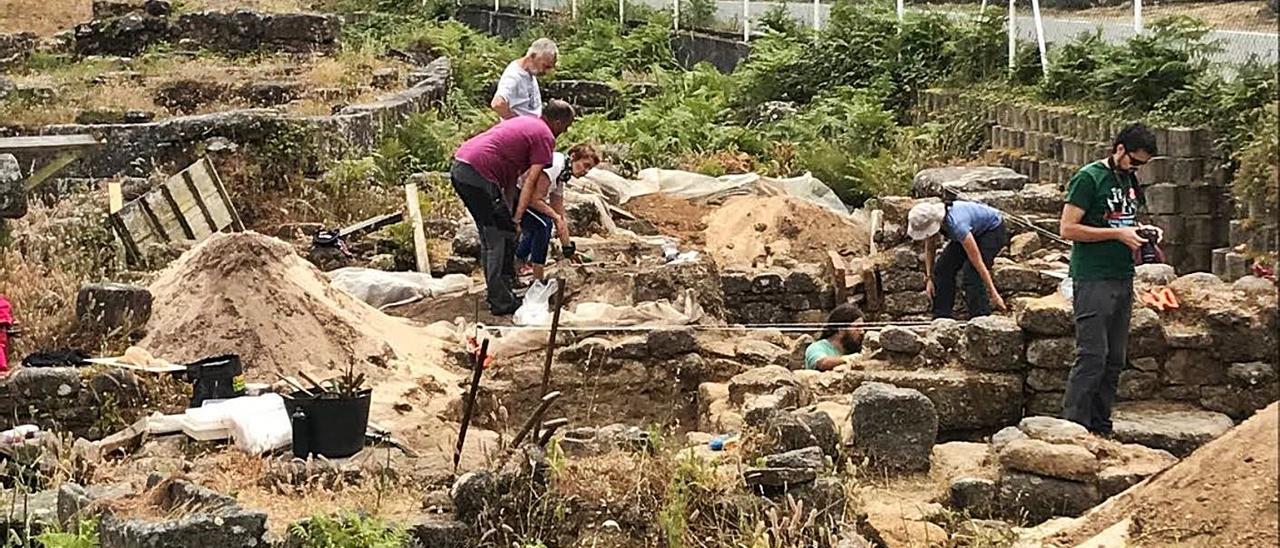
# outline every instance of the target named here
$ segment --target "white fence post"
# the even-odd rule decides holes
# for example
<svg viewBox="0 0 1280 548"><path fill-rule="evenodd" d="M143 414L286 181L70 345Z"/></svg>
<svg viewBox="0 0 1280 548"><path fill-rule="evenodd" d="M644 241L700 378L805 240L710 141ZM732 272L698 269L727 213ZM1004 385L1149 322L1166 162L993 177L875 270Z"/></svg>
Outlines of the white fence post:
<svg viewBox="0 0 1280 548"><path fill-rule="evenodd" d="M1008 67L1011 75L1016 67L1016 30L1015 7L1015 0L1008 0L1008 15L1007 19L1008 39Z"/></svg>
<svg viewBox="0 0 1280 548"><path fill-rule="evenodd" d="M572 19L577 20L577 11L578 4L577 0L572 0L571 5L571 15Z"/></svg>
<svg viewBox="0 0 1280 548"><path fill-rule="evenodd" d="M680 8L679 4L680 0L673 0L673 27L675 30L679 30Z"/></svg>
<svg viewBox="0 0 1280 548"><path fill-rule="evenodd" d="M536 15L536 8L537 0L530 0L530 13L531 17Z"/></svg>
<svg viewBox="0 0 1280 548"><path fill-rule="evenodd" d="M495 13L500 11L500 0L494 0L494 8L493 8Z"/></svg>
<svg viewBox="0 0 1280 548"><path fill-rule="evenodd" d="M904 0L897 0L896 5L897 16L899 23L903 23L905 9Z"/></svg>
<svg viewBox="0 0 1280 548"><path fill-rule="evenodd" d="M625 27L625 0L618 0L619 18L619 22L620 26Z"/></svg>
<svg viewBox="0 0 1280 548"><path fill-rule="evenodd" d="M1032 0L1033 15L1033 19L1035 27L1040 60L1041 60L1043 74L1047 76L1048 69L1046 47L1042 21L1040 13L1039 0Z"/></svg>
<svg viewBox="0 0 1280 548"><path fill-rule="evenodd" d="M982 0L980 8L980 13L984 13L987 6L987 0Z"/></svg>
<svg viewBox="0 0 1280 548"><path fill-rule="evenodd" d="M820 0L814 0L813 5L812 22L814 31L818 31L820 28Z"/></svg>
<svg viewBox="0 0 1280 548"><path fill-rule="evenodd" d="M743 0L742 3L743 16L742 20L743 28L743 41L749 43L750 37L750 20L749 16L750 4L750 0Z"/></svg>
<svg viewBox="0 0 1280 548"><path fill-rule="evenodd" d="M1134 0L1133 4L1134 8L1134 14L1133 18L1134 32L1138 34L1142 34L1144 26L1143 23L1142 0Z"/></svg>

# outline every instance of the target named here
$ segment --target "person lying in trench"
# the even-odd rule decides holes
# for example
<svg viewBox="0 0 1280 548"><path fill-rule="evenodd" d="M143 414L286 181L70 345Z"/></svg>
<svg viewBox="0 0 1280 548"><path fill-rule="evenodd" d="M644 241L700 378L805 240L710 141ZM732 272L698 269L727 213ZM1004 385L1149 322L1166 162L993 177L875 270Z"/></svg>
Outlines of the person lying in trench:
<svg viewBox="0 0 1280 548"><path fill-rule="evenodd" d="M965 287L966 309L970 318L990 315L993 304L997 310L1005 310L1006 306L993 281L991 269L995 258L1009 242L1009 235L1001 213L997 210L981 203L957 200L951 203L929 202L917 204L909 210L907 234L915 241L925 241L925 291L931 299L934 318L952 318L955 303L956 279L962 270ZM940 234L948 240L935 262L935 253Z"/></svg>
<svg viewBox="0 0 1280 548"><path fill-rule="evenodd" d="M520 229L520 237L516 250L516 258L523 263L517 275L524 276L531 273L535 279L542 280L552 232L558 236L564 257L572 260L577 250L571 239L564 202L564 190L570 177L582 177L599 163L599 155L591 145L580 144L570 148L567 155L558 152L553 154L552 164L544 170L533 187L526 190L527 185L521 185L520 198L514 217Z"/></svg>
<svg viewBox="0 0 1280 548"><path fill-rule="evenodd" d="M852 361L853 357L861 351L864 333L861 328L850 325L862 321L862 312L855 305L846 303L838 306L829 314L824 328L817 339L806 348L804 365L805 369L827 371Z"/></svg>

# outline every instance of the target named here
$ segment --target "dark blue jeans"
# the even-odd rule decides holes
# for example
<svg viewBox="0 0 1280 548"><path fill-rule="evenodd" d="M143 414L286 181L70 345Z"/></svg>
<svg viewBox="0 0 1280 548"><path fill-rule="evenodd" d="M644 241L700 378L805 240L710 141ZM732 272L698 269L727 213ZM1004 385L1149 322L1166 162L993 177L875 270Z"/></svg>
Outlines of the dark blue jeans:
<svg viewBox="0 0 1280 548"><path fill-rule="evenodd" d="M450 173L452 186L477 225L481 246L481 258L487 290L487 301L493 314L499 316L513 313L520 304L513 291L515 280L514 257L515 249L515 224L510 211L497 184L487 180L468 164L455 161Z"/></svg>
<svg viewBox="0 0 1280 548"><path fill-rule="evenodd" d="M955 304L956 282L957 275L963 271L963 279L965 286L966 309L970 318L988 315L992 312L985 285L974 267L970 262L960 242L949 241L935 261L934 272L934 284L933 313L935 318L952 318ZM1008 233L1005 224L975 237L984 264L990 270L996 257L1009 241Z"/></svg>
<svg viewBox="0 0 1280 548"><path fill-rule="evenodd" d="M520 238L515 254L517 258L535 264L542 265L546 263L550 239L555 226L553 220L538 212L527 209L521 221L521 231Z"/></svg>

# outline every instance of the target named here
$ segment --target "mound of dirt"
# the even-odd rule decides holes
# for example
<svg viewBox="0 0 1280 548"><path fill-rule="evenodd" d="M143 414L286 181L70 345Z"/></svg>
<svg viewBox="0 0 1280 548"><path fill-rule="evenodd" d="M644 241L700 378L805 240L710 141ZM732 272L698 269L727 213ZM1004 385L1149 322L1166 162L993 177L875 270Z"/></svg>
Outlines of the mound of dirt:
<svg viewBox="0 0 1280 548"><path fill-rule="evenodd" d="M825 263L830 251L850 250L865 254L868 244L868 230L852 219L807 201L784 196L746 196L732 199L705 217L706 249L720 266L750 266L757 257L765 257L767 248L773 257L785 256L805 263Z"/></svg>
<svg viewBox="0 0 1280 548"><path fill-rule="evenodd" d="M1278 404L1274 403L1242 424L1196 451L1183 461L1092 510L1071 526L1046 540L1057 546L1076 546L1128 519L1127 534L1130 546L1199 546L1272 547L1280 545L1277 496Z"/></svg>
<svg viewBox="0 0 1280 548"><path fill-rule="evenodd" d="M301 368L323 373L352 366L372 373L389 367L390 362L428 351L412 326L389 316L331 286L324 274L300 257L285 242L253 232L215 235L178 258L150 287L154 300L147 336L140 345L155 355L180 364L215 355L231 353L240 355L248 379L274 382L276 372L293 375Z"/></svg>
<svg viewBox="0 0 1280 548"><path fill-rule="evenodd" d="M699 245L704 243L703 231L707 228L703 219L712 209L699 206L688 200L659 193L654 193L637 197L625 203L625 207L627 211L651 223L662 234L679 238L683 242Z"/></svg>

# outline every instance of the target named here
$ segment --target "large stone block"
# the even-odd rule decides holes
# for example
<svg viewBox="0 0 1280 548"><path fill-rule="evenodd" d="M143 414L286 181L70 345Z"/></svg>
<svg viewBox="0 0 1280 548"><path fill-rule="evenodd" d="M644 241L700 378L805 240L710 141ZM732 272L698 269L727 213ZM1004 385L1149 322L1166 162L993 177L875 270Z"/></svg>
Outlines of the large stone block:
<svg viewBox="0 0 1280 548"><path fill-rule="evenodd" d="M152 510L162 514L183 511L183 518L168 520L132 519L121 518L109 513L103 517L100 527L101 546L130 547L162 546L176 548L195 548L209 546L257 546L265 543L267 514L263 512L241 508L234 499L184 481L176 481L163 488L163 495L155 504L159 507Z"/></svg>
<svg viewBox="0 0 1280 548"><path fill-rule="evenodd" d="M1023 365L1022 359L1024 347L1022 330L1012 318L1001 316L984 316L969 321L966 330L967 366L976 369L992 371L1012 371L1021 369Z"/></svg>
<svg viewBox="0 0 1280 548"><path fill-rule="evenodd" d="M949 488L949 502L952 509L976 517L989 517L994 515L996 495L996 485L993 480L975 477L961 477L951 481Z"/></svg>
<svg viewBox="0 0 1280 548"><path fill-rule="evenodd" d="M1043 273L1036 269L1015 264L996 264L993 269L991 274L996 287L1003 295L1012 294L1019 294L1046 295L1052 292L1056 288L1057 280Z"/></svg>
<svg viewBox="0 0 1280 548"><path fill-rule="evenodd" d="M1031 333L1048 336L1063 336L1072 334L1074 330L1074 322L1071 303L1056 293L1048 296L1025 301L1023 308L1018 316L1018 325L1023 329Z"/></svg>
<svg viewBox="0 0 1280 548"><path fill-rule="evenodd" d="M1164 379L1167 383L1177 385L1214 385L1223 383L1226 379L1226 369L1227 365L1207 351L1188 349L1176 349L1171 352L1164 366Z"/></svg>
<svg viewBox="0 0 1280 548"><path fill-rule="evenodd" d="M924 471L930 468L930 457L938 430L938 417L933 403L919 391L880 383L865 383L852 393L852 417L853 447L875 469L894 472Z"/></svg>
<svg viewBox="0 0 1280 548"><path fill-rule="evenodd" d="M673 300L691 289L699 304L710 316L721 316L724 312L724 293L722 286L724 280L720 277L717 266L710 258L704 255L699 260L665 265L640 271L634 275L632 297L634 302L665 300Z"/></svg>
<svg viewBox="0 0 1280 548"><path fill-rule="evenodd" d="M886 310L891 314L897 316L926 314L930 312L932 307L931 301L928 295L919 291L906 291L908 292L893 293L887 294L884 298Z"/></svg>
<svg viewBox="0 0 1280 548"><path fill-rule="evenodd" d="M1184 217L1184 229L1186 233L1187 244L1215 247L1222 243L1223 235L1219 229L1221 224L1221 220L1209 215L1192 215Z"/></svg>
<svg viewBox="0 0 1280 548"><path fill-rule="evenodd" d="M1277 350L1275 318L1275 308L1271 307L1270 312L1252 313L1238 309L1221 309L1210 312L1206 317L1215 352L1215 357L1226 362L1275 361Z"/></svg>
<svg viewBox="0 0 1280 548"><path fill-rule="evenodd" d="M1179 457L1188 455L1195 449L1224 434L1234 426L1230 418L1224 414L1203 410L1189 404L1152 402L1130 402L1117 405L1113 413L1115 439L1124 443L1135 443L1167 451Z"/></svg>
<svg viewBox="0 0 1280 548"><path fill-rule="evenodd" d="M1061 392L1066 390L1067 386L1068 371L1061 369L1051 369L1033 368L1028 371L1026 382L1028 387L1037 392Z"/></svg>
<svg viewBox="0 0 1280 548"><path fill-rule="evenodd" d="M1006 191L1018 191L1029 181L1027 177L1008 168L980 166L971 167L949 167L925 169L917 173L913 181L912 190L914 196L919 197L933 196L942 197L943 188L963 193L970 193L1001 190ZM1021 146L1020 142L1014 146Z"/></svg>
<svg viewBox="0 0 1280 548"><path fill-rule="evenodd" d="M754 368L733 377L729 382L729 397L732 402L738 405L744 404L748 395L770 394L779 388L788 387L799 387L800 383L793 372L784 367L776 365Z"/></svg>
<svg viewBox="0 0 1280 548"><path fill-rule="evenodd" d="M1149 399L1155 397L1161 386L1160 378L1154 373L1132 369L1123 371L1120 375L1118 383L1118 397L1123 400L1136 400Z"/></svg>
<svg viewBox="0 0 1280 548"><path fill-rule="evenodd" d="M1199 128L1170 128L1166 130L1168 142L1167 148L1161 148L1160 153L1177 158L1200 158L1209 156L1212 151L1208 149L1210 144L1207 131Z"/></svg>
<svg viewBox="0 0 1280 548"><path fill-rule="evenodd" d="M1139 307L1134 309L1131 317L1127 356L1132 359L1162 355L1168 346L1163 325L1157 313L1146 307Z"/></svg>
<svg viewBox="0 0 1280 548"><path fill-rule="evenodd" d="M999 452L999 461L1005 468L1058 479L1083 482L1090 482L1095 480L1101 467L1096 456L1083 447L1076 445L1051 443L1035 439L1012 441Z"/></svg>
<svg viewBox="0 0 1280 548"><path fill-rule="evenodd" d="M98 333L115 333L132 334L144 329L151 315L153 297L149 290L143 287L116 283L96 283L83 285L80 289L76 301L76 314L81 328Z"/></svg>
<svg viewBox="0 0 1280 548"><path fill-rule="evenodd" d="M960 433L993 429L1012 423L1021 417L1024 394L1022 377L1014 374L983 373L952 370L920 370L916 371L849 371L845 377L846 390L853 390L868 382L879 382L920 391L933 402L938 415L939 426L942 431Z"/></svg>
<svg viewBox="0 0 1280 548"><path fill-rule="evenodd" d="M1004 470L997 483L997 502L1006 518L1017 519L1023 515L1029 523L1039 523L1055 516L1075 517L1080 515L1102 500L1094 483L1086 483L1049 478L1031 474Z"/></svg>
<svg viewBox="0 0 1280 548"><path fill-rule="evenodd" d="M1165 182L1148 186L1144 191L1146 201L1151 214L1156 215L1175 215L1180 213L1179 204L1179 186Z"/></svg>

